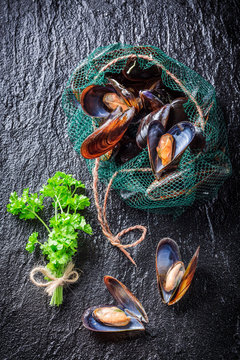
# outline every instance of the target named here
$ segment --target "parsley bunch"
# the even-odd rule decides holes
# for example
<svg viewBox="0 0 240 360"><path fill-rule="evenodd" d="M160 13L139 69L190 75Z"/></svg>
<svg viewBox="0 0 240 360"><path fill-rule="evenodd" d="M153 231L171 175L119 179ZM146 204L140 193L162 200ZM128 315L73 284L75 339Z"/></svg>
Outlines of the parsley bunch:
<svg viewBox="0 0 240 360"><path fill-rule="evenodd" d="M54 176L48 179L47 184L43 186L39 193L30 194L28 188L23 191L22 196L19 197L16 192L11 193L7 210L14 215L18 215L22 219L27 220L36 218L44 225L48 232L48 240L43 243L39 242L37 232L32 233L27 242L26 250L31 253L34 251L36 244L40 244L40 248L49 262L46 266L54 276L59 277L63 275L65 270L73 255L76 253L78 244L77 240L78 234L78 230L81 230L88 234L92 234L92 229L90 225L86 223L84 216L80 215L79 211L90 205L89 198L84 195L77 193L78 189L85 188L85 185L75 179L70 175L63 172L57 172ZM38 214L44 207L43 200L49 197L53 200L52 205L54 208L54 215L49 221L48 226ZM53 293L50 304L59 306L58 305L62 304L63 296L63 289L60 285Z"/></svg>

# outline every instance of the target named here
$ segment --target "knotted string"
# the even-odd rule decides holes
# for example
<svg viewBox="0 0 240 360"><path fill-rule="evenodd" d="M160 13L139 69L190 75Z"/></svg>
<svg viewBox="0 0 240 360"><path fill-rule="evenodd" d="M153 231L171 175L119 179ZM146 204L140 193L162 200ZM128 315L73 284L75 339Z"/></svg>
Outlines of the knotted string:
<svg viewBox="0 0 240 360"><path fill-rule="evenodd" d="M63 286L68 283L74 283L79 279L79 275L77 271L73 270L74 266L74 265L71 261L67 266L65 271L62 277L58 278L51 274L51 272L46 268L42 266L35 267L31 272L30 275L30 279L36 286L41 287L45 287L46 289L45 290L49 296L52 296L57 287L62 286ZM52 281L44 282L35 280L35 278L34 277L36 273L40 273L45 276L47 277Z"/></svg>
<svg viewBox="0 0 240 360"><path fill-rule="evenodd" d="M136 264L126 249L135 246L144 240L147 230L145 226L139 225L134 226L123 230L114 236L110 230L106 217L106 210L108 195L114 179L119 172L124 171L152 171L148 168L144 169L127 169L121 170L113 175L107 187L105 195L103 209L99 203L99 199L97 187L98 178L99 160L97 158L93 172L93 189L95 201L96 206L98 214L98 219L102 228L103 233L111 243L113 245L118 247L130 260L135 266ZM201 129L204 130L207 120L204 123L204 115L202 109L193 95L185 86L181 80L177 78L175 74L171 73L163 64L158 63L158 61L154 59L150 56L139 54L129 54L114 59L112 60L100 69L94 79L95 82L100 75L100 74L119 61L124 60L130 58L142 58L153 63L164 71L178 84L185 94L187 94L196 107L199 117L197 120L196 125L200 125ZM143 232L141 236L135 243L125 245L121 244L120 239L122 236L131 231L137 229Z"/></svg>
<svg viewBox="0 0 240 360"><path fill-rule="evenodd" d="M102 232L111 243L114 246L118 247L128 258L136 267L136 263L126 249L132 247L134 247L143 241L146 235L147 229L145 226L140 225L136 225L120 231L117 235L113 235L109 227L106 216L106 211L108 195L114 179L117 176L118 172L115 172L108 184L107 189L105 195L103 207L100 206L97 186L98 182L98 173L100 161L97 157L93 171L93 189L95 202L98 214L98 219L102 229ZM141 237L132 244L122 244L120 240L122 236L129 232L134 230L138 230L142 231Z"/></svg>

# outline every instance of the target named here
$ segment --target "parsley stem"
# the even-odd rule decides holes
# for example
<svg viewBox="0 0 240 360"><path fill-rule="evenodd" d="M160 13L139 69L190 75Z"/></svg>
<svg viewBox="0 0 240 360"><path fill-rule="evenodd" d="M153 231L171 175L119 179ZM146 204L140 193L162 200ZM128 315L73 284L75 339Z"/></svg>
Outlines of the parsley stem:
<svg viewBox="0 0 240 360"><path fill-rule="evenodd" d="M45 226L49 233L51 232L49 228L46 224L37 214L38 213L33 212L35 216L39 219L40 223L41 221L44 226Z"/></svg>
<svg viewBox="0 0 240 360"><path fill-rule="evenodd" d="M60 208L61 212L62 214L63 212L63 210L59 200L57 196L55 195L56 198Z"/></svg>
<svg viewBox="0 0 240 360"><path fill-rule="evenodd" d="M75 188L71 195L71 198L73 198L73 196L77 189L77 187L75 184ZM67 215L68 213L69 215L70 205L68 205L67 211ZM71 192L71 187L69 187L70 189Z"/></svg>
<svg viewBox="0 0 240 360"><path fill-rule="evenodd" d="M55 202L55 218L57 222L57 202Z"/></svg>

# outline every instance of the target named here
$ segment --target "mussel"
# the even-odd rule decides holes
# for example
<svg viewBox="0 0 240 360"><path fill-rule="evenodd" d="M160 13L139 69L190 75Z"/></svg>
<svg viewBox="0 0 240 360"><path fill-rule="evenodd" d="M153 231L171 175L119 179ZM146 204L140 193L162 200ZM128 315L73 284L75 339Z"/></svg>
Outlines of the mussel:
<svg viewBox="0 0 240 360"><path fill-rule="evenodd" d="M176 168L182 154L191 145L192 152L201 151L205 146L205 139L200 133L197 137L194 125L187 121L188 117L183 105L187 102L188 98L182 92L168 88L161 79L162 71L160 67L154 65L140 71L140 65L135 57L128 60L121 74L107 74L108 85L91 85L82 90L80 101L83 110L90 116L101 118L101 122L97 122L99 127L82 143L81 153L85 158L90 159L100 157L103 162L110 158L115 159L118 164L123 164L138 155L140 151L148 145L149 158L155 178L159 180L163 172L170 171ZM127 129L132 140L128 143L120 142ZM139 121L140 123L136 135L136 125ZM75 97L73 103L78 107Z"/></svg>
<svg viewBox="0 0 240 360"><path fill-rule="evenodd" d="M142 108L143 106L141 99L140 98L135 96L134 93L129 90L125 87L119 83L114 79L109 78L108 80L120 98L122 98L124 101L128 106L129 107L134 107L138 113Z"/></svg>
<svg viewBox="0 0 240 360"><path fill-rule="evenodd" d="M160 78L162 74L162 72L161 68L155 65L152 65L152 66L145 69L142 69L139 64L136 58L135 59L129 58L122 72L123 76L130 81L134 82L145 81L154 78Z"/></svg>
<svg viewBox="0 0 240 360"><path fill-rule="evenodd" d="M193 140L191 144L190 143L190 148L192 152L196 153L197 152L203 152L207 147L207 143L206 138L201 129L197 127L195 127L196 130L194 139Z"/></svg>
<svg viewBox="0 0 240 360"><path fill-rule="evenodd" d="M178 97L182 96L183 94L177 91L174 91L169 88L165 85L164 86L163 82L161 78L160 80L156 81L148 90L155 96L165 104L167 103L171 103L172 101Z"/></svg>
<svg viewBox="0 0 240 360"><path fill-rule="evenodd" d="M189 264L186 270L182 261L178 245L175 241L169 238L163 238L159 243L157 247L156 254L156 266L157 282L159 291L163 302L169 305L173 305L174 304L181 299L188 289L192 281L197 265L200 247L198 247Z"/></svg>
<svg viewBox="0 0 240 360"><path fill-rule="evenodd" d="M117 302L117 306L109 305L103 305L91 307L85 311L82 317L83 325L90 330L99 333L116 333L114 334L123 333L137 333L145 330L144 326L142 322L148 323L148 318L146 313L138 299L129 291L125 285L113 277L109 276L104 276L104 282L109 292Z"/></svg>
<svg viewBox="0 0 240 360"><path fill-rule="evenodd" d="M122 97L119 96L113 86L108 84L104 86L100 85L91 85L87 87L82 91L80 99L81 105L84 112L89 115L94 117L103 118L109 116L109 114L119 106L121 107L123 111L127 110L128 106Z"/></svg>
<svg viewBox="0 0 240 360"><path fill-rule="evenodd" d="M159 180L163 171L167 168L172 167L180 158L183 153L191 143L195 135L195 127L189 122L181 122L170 128L166 134L161 122L154 121L149 125L147 141L149 156L150 161L153 172L157 180ZM162 136L164 136L164 141L162 141Z"/></svg>
<svg viewBox="0 0 240 360"><path fill-rule="evenodd" d="M164 133L166 125L167 124L170 112L170 106L171 105L167 104L166 105L162 107L158 110L156 110L145 116L140 123L137 133L136 138L137 145L142 149L146 147L147 143L147 138L149 126L152 122L156 121L161 124L159 126L161 129L162 134Z"/></svg>
<svg viewBox="0 0 240 360"><path fill-rule="evenodd" d="M122 114L121 109L119 106L115 111L110 114L108 119L103 125L98 128L83 141L81 148L81 152L82 156L88 159L96 158L101 156L108 152L115 147L116 144L120 141L127 129L134 116L135 112L134 107L130 108L123 113Z"/></svg>
<svg viewBox="0 0 240 360"><path fill-rule="evenodd" d="M185 196L192 188L192 182L195 178L194 174L190 168L186 167L186 169L172 171L161 176L160 180L154 180L148 187L145 194L150 199L154 201L169 200L176 199L180 200L180 198Z"/></svg>
<svg viewBox="0 0 240 360"><path fill-rule="evenodd" d="M163 106L164 106L164 102L150 90L142 90L144 91L139 91L139 95L145 108L148 110L152 111L157 110Z"/></svg>
<svg viewBox="0 0 240 360"><path fill-rule="evenodd" d="M186 112L183 106L186 102L187 104L188 98L186 97L179 97L172 101L170 105L171 107L168 124L167 125L167 130L169 129L178 123L188 121L188 117Z"/></svg>

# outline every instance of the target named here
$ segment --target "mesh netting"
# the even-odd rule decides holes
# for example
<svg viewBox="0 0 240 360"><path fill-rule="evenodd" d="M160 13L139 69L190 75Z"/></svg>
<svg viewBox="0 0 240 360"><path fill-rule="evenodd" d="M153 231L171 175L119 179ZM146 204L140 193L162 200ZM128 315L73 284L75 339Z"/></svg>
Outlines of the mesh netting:
<svg viewBox="0 0 240 360"><path fill-rule="evenodd" d="M68 133L76 151L80 153L81 144L94 130L98 124L98 120L87 115L73 102L73 92L78 99L83 89L89 85L94 84L103 85L107 83L105 73L120 73L123 69L130 56L135 56L141 69L145 69L155 64L162 68L162 82L170 89L184 92L188 98L187 102L183 105L188 116L189 121L202 130L206 140L205 150L192 152L189 148L185 151L176 170L161 177L160 181L155 180L151 170L148 152L146 148L138 155L124 164L119 166L113 158L100 163L98 178L107 184L114 175L112 187L117 190L122 199L134 208L151 210L163 213L181 212L196 201L200 202L208 200L216 195L220 186L231 173L231 166L228 153L226 130L222 114L216 102L215 92L213 87L199 75L184 65L168 56L158 48L150 46L135 46L116 44L110 46L98 48L82 63L76 68L69 80L63 96L63 107L68 119ZM95 160L86 160L89 170L93 170Z"/></svg>

